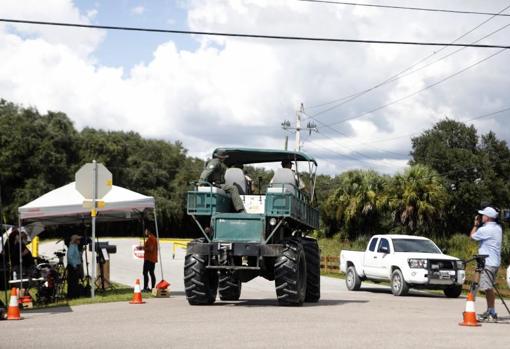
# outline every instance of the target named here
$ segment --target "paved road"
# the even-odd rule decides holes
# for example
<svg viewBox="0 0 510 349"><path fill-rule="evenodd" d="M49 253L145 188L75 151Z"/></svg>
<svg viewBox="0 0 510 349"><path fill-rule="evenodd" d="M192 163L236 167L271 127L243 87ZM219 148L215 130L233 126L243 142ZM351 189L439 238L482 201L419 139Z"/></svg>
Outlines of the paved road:
<svg viewBox="0 0 510 349"><path fill-rule="evenodd" d="M299 307L280 307L276 305L273 283L260 279L244 285L241 301L235 302L219 302L212 306L194 307L188 305L183 294L182 271L183 253L179 251L175 260L171 260L171 246L167 243L163 247L165 276L172 284L172 297L167 299L149 299L145 305L130 305L126 303L112 303L60 308L47 311L24 312L25 321L0 321L0 348L21 347L65 347L72 343L72 347L89 347L93 345L104 347L139 347L145 345L153 347L201 348L318 347L331 347L354 348L365 347L390 348L469 348L476 347L507 348L510 337L510 324L485 324L479 328L468 328L458 326L465 303L464 299L451 300L437 295L420 292L408 297L397 298L391 295L389 288L369 285L359 292L347 292L342 279L322 278L322 297L320 302ZM139 275L141 263L131 257L131 245L136 242L132 240L117 241L120 252L112 257L112 276L115 280L128 283ZM483 303L478 302L476 307L482 311ZM498 303L501 314L503 307Z"/></svg>

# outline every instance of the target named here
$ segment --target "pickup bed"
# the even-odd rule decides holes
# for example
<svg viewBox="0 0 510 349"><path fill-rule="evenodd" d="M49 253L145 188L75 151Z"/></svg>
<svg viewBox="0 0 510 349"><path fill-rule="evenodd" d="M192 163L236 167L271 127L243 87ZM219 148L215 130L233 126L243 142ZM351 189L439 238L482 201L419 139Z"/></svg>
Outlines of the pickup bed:
<svg viewBox="0 0 510 349"><path fill-rule="evenodd" d="M448 298L457 298L461 293L465 278L464 263L458 258L446 255L429 239L417 236L399 235L375 235L370 240L364 252L342 250L340 254L340 270L346 274L346 284L348 289L352 291L360 290L361 281L368 280L377 282L382 281L390 281L392 292L395 296L403 296L407 294L410 288L433 289L441 289Z"/></svg>

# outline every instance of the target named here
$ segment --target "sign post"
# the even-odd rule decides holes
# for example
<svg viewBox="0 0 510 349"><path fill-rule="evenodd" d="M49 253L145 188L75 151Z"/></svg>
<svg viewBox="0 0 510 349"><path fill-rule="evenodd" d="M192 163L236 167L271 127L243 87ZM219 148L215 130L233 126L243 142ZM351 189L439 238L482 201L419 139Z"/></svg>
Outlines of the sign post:
<svg viewBox="0 0 510 349"><path fill-rule="evenodd" d="M85 198L84 205L86 205L87 201L92 201L91 213L92 239L91 247L92 251L92 273L91 297L95 298L96 266L96 220L98 204L98 200L103 198L112 188L112 174L103 164L98 164L94 159L93 162L84 165L75 173L76 188Z"/></svg>

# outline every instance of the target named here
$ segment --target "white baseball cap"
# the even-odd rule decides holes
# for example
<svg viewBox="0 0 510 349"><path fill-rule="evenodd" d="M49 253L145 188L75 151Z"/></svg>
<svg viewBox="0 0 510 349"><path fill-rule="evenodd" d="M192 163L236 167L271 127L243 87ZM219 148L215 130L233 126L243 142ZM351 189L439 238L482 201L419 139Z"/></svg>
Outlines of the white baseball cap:
<svg viewBox="0 0 510 349"><path fill-rule="evenodd" d="M496 210L494 208L490 207L487 207L482 210L479 210L478 213L484 215L485 215L491 218L496 218L498 214Z"/></svg>

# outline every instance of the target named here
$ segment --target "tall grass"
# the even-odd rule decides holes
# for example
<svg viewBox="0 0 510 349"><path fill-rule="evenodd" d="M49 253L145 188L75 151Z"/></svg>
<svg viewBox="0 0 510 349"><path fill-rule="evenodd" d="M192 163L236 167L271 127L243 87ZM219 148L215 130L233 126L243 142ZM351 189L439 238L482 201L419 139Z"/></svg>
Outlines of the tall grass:
<svg viewBox="0 0 510 349"><path fill-rule="evenodd" d="M369 236L361 236L352 242L344 239L340 239L340 235L336 235L330 238L319 238L318 240L320 251L322 256L339 256L341 250L345 250L364 251L368 242L370 238Z"/></svg>

